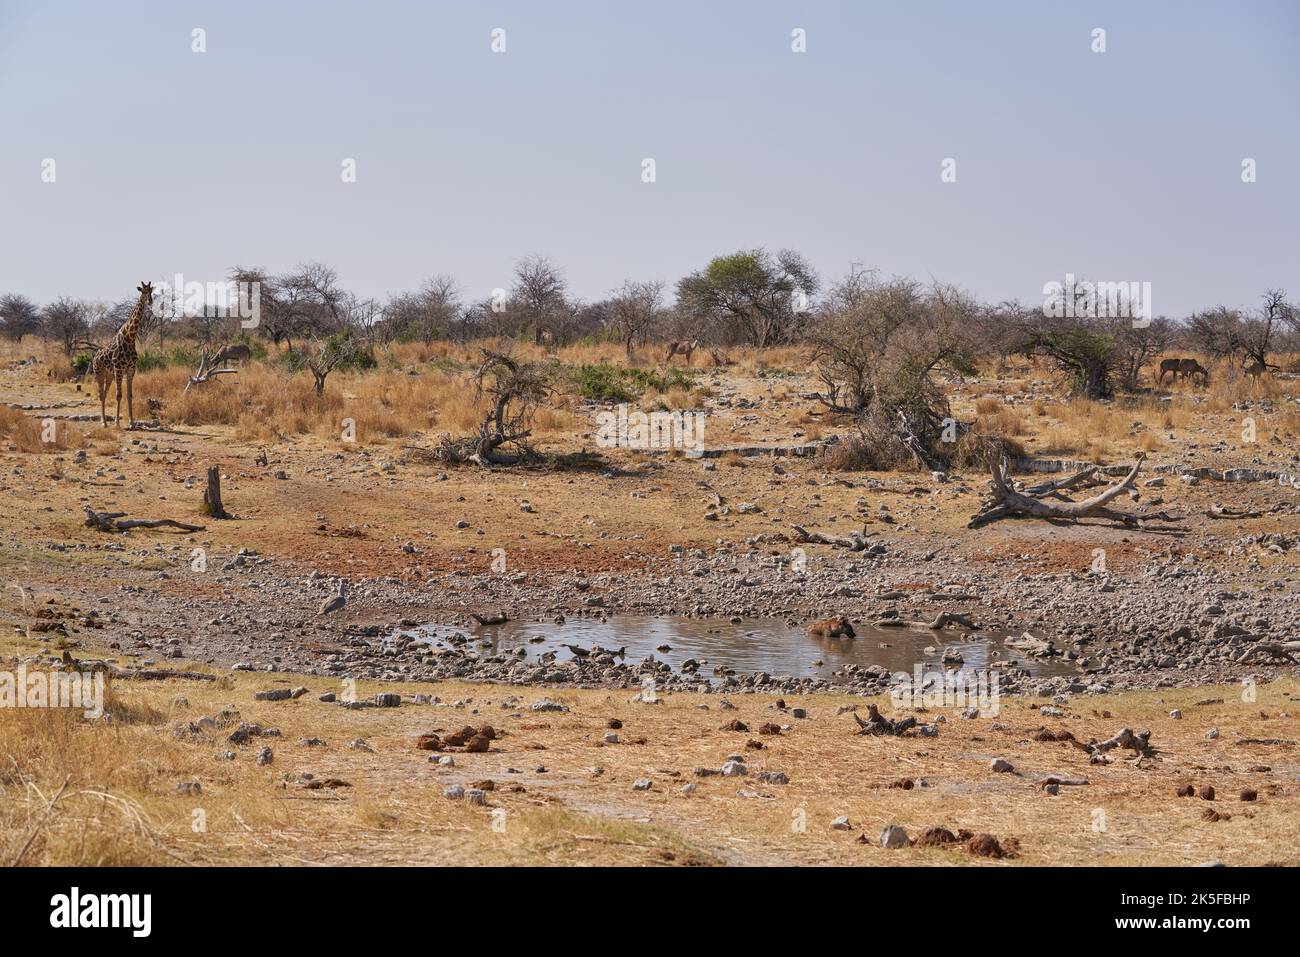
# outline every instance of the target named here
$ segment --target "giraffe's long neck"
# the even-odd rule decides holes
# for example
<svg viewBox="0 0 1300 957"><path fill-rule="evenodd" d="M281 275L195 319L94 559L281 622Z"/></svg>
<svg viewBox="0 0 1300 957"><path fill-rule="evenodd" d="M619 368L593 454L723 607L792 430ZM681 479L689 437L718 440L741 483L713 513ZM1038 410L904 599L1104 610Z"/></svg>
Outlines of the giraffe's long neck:
<svg viewBox="0 0 1300 957"><path fill-rule="evenodd" d="M142 292L135 307L124 324L119 330L115 337L115 342L120 345L134 345L146 306L146 297Z"/></svg>

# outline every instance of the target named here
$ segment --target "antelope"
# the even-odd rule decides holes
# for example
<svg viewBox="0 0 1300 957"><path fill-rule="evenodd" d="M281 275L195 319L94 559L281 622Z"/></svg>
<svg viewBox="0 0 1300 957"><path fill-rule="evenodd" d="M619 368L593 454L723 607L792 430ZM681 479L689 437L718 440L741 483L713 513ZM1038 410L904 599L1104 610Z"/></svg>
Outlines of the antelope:
<svg viewBox="0 0 1300 957"><path fill-rule="evenodd" d="M250 360L251 352L248 346L243 344L230 344L218 351L211 359L211 365L223 365L233 360L242 362Z"/></svg>
<svg viewBox="0 0 1300 957"><path fill-rule="evenodd" d="M1184 378L1199 374L1202 378L1202 384L1208 384L1208 370L1193 359L1187 358L1173 358L1162 360L1157 380L1161 385L1167 372L1172 374L1172 378L1176 380L1180 375Z"/></svg>
<svg viewBox="0 0 1300 957"><path fill-rule="evenodd" d="M1243 370L1247 376L1258 379L1267 367L1263 361L1256 359L1248 365L1243 365Z"/></svg>
<svg viewBox="0 0 1300 957"><path fill-rule="evenodd" d="M856 638L856 634L848 619L842 615L814 622L805 627L805 632L809 637L824 638Z"/></svg>
<svg viewBox="0 0 1300 957"><path fill-rule="evenodd" d="M685 355L687 365L690 364L693 352L699 345L699 338L690 340L675 340L668 343L668 349L665 361L671 361L674 356L680 354Z"/></svg>

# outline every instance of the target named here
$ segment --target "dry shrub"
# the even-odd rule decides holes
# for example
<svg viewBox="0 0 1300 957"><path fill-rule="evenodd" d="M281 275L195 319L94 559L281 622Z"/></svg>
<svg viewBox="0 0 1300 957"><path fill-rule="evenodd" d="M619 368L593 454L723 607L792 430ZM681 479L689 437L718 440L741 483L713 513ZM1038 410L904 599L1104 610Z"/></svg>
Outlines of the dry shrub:
<svg viewBox="0 0 1300 957"><path fill-rule="evenodd" d="M45 430L41 419L30 416L20 410L0 405L0 443L12 444L17 450L27 453L53 452L84 448L86 444L86 437L77 427L66 421L54 420L53 442L44 441Z"/></svg>
<svg viewBox="0 0 1300 957"><path fill-rule="evenodd" d="M958 467L984 470L989 469L995 461L1027 457L1023 446L1013 439L1000 435L984 434L971 430L962 434L957 440L952 457L952 464Z"/></svg>
<svg viewBox="0 0 1300 957"><path fill-rule="evenodd" d="M833 471L885 471L911 466L911 460L892 433L874 438L865 432L861 434L852 434L844 437L838 442L826 447L819 455L819 465Z"/></svg>
<svg viewBox="0 0 1300 957"><path fill-rule="evenodd" d="M1006 437L1023 435L1026 431L1024 419L1017 410L996 399L981 399L976 402L976 419L973 427L975 432L987 435Z"/></svg>

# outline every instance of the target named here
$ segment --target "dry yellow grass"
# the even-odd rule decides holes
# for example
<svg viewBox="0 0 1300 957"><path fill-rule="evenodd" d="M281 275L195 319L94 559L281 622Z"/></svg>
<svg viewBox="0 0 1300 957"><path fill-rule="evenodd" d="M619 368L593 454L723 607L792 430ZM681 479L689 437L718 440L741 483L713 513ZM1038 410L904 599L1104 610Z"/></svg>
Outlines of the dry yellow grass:
<svg viewBox="0 0 1300 957"><path fill-rule="evenodd" d="M397 685L362 682L358 695L387 691L434 693L465 708L420 706L350 712L315 700L320 691L338 689L317 677L230 674L214 682L115 682L111 724L93 723L68 710L0 711L0 861L7 864L122 865L156 864L571 863L1097 864L1300 863L1299 796L1263 767L1286 763L1285 745L1242 745L1242 738L1295 738L1294 679L1262 686L1250 703L1234 688L1131 693L1074 699L1065 719L1044 719L1032 699L1004 699L998 718L962 722L950 708L938 738L863 738L837 709L865 701L837 695L787 697L786 704L808 708L809 720L793 720L768 696L735 695L736 711L721 712L716 695L672 694L659 706L632 704L630 691L547 690L570 711L537 715L526 707L541 691L459 683ZM902 824L914 837L930 825L983 832L1019 842L1019 857L995 861L940 847L880 850L874 839L886 823ZM1078 740L1107 738L1123 726L1151 728L1157 758L1097 766L1070 743L1034 739L1043 726L1071 731ZM413 744L420 733L487 722L504 732L488 754L456 754L453 769L432 764ZM694 767L718 767L732 751L748 755L750 778L696 778ZM444 799L444 786L493 781L485 808ZM238 748L224 739L241 720L282 732ZM254 690L303 683L313 691L296 701L256 702ZM722 729L734 717L754 728L769 721L790 726L783 734L765 736ZM1052 798L1041 790L1041 779L1050 774L1088 779ZM1215 802L1175 795L1187 783L1215 787ZM191 734L188 722L225 712L223 726ZM764 768L788 773L789 785L764 784L751 776ZM303 774L346 782L346 786L308 790ZM609 718L622 720L619 745L602 743ZM276 754L272 766L257 766L252 757L265 744ZM1015 774L990 773L991 757L1011 760ZM852 830L832 830L830 820L847 814ZM647 793L630 789L638 777L654 782ZM1237 799L1247 787L1259 792L1256 802ZM1211 724L1222 732L1213 742L1203 736ZM233 761L213 757L227 748L238 753ZM1175 706L1187 716L1180 722L1167 717ZM1228 819L1204 821L1210 807ZM895 785L919 779L927 785L905 789ZM372 751L350 747L360 737Z"/></svg>
<svg viewBox="0 0 1300 957"><path fill-rule="evenodd" d="M86 437L78 427L68 422L52 419L44 421L16 409L0 406L0 445L10 445L15 450L28 453L50 453L86 447Z"/></svg>
<svg viewBox="0 0 1300 957"><path fill-rule="evenodd" d="M177 367L139 374L136 380L137 403L153 398L161 402L164 419L175 424L231 426L240 440L259 441L310 434L329 439L342 437L348 419L354 424L355 441L363 443L403 439L414 434L445 431L460 434L476 430L488 406L476 397L473 384L464 375L431 370L415 375L391 371L366 373L336 372L328 377L324 394L317 396L310 376L254 362L233 375L184 391L189 373ZM533 429L539 435L573 430L576 417L562 408L549 407L540 410Z"/></svg>

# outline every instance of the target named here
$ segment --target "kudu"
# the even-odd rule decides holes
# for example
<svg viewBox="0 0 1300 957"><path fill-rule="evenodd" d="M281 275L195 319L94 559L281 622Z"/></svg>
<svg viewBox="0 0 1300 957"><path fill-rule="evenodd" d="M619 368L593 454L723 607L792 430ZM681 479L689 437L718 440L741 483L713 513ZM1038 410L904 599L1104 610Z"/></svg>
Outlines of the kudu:
<svg viewBox="0 0 1300 957"><path fill-rule="evenodd" d="M223 365L233 361L245 362L251 358L251 350L247 345L235 343L227 345L213 355L210 361L210 365Z"/></svg>
<svg viewBox="0 0 1300 957"><path fill-rule="evenodd" d="M1203 385L1208 383L1208 370L1197 361L1189 358L1169 358L1161 361L1157 382L1162 385L1166 373L1171 373L1174 381L1180 376L1184 378L1199 374L1202 378Z"/></svg>
<svg viewBox="0 0 1300 957"><path fill-rule="evenodd" d="M699 339L693 339L691 340L678 340L670 341L667 345L667 353L665 361L670 361L676 355L680 354L685 356L687 365L690 364L693 352L699 345Z"/></svg>

